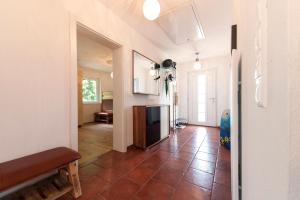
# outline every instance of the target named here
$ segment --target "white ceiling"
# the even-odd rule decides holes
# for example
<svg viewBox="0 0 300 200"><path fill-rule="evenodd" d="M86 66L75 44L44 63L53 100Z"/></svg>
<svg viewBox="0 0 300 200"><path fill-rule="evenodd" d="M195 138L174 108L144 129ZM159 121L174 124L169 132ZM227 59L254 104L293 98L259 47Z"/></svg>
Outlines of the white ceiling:
<svg viewBox="0 0 300 200"><path fill-rule="evenodd" d="M77 40L78 45L77 50L78 62L79 66L87 68L90 68L98 70L107 72L111 72L112 70L112 50L109 48L100 43L97 39L93 38L88 35L78 31Z"/></svg>
<svg viewBox="0 0 300 200"><path fill-rule="evenodd" d="M164 31L174 43L178 45L187 43L189 41L197 41L205 38L201 24L199 18L196 14L195 10L195 6L190 5L186 5L184 6L178 7L178 9L173 10L164 15L161 15L156 21Z"/></svg>
<svg viewBox="0 0 300 200"><path fill-rule="evenodd" d="M195 52L199 50L199 58L205 58L222 55L230 53L230 37L232 17L231 6L231 0L159 0L161 7L161 16L165 15L171 11L175 10L182 6L190 4L194 5L197 14L204 32L205 38L204 40L192 41L180 45L176 45L163 30L156 21L149 21L145 19L142 12L142 8L144 0L98 0L101 2L124 20L130 25L163 50L167 52L176 62L185 62L195 60ZM185 24L183 23L181 28L185 29Z"/></svg>

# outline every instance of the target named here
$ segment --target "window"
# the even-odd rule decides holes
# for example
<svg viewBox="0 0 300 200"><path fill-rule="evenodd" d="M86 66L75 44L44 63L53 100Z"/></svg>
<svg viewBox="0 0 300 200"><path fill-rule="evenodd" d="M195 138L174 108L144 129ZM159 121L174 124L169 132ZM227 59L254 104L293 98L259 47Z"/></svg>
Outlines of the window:
<svg viewBox="0 0 300 200"><path fill-rule="evenodd" d="M83 79L82 84L82 90L83 102L86 103L94 103L99 102L99 85L97 80L95 79Z"/></svg>

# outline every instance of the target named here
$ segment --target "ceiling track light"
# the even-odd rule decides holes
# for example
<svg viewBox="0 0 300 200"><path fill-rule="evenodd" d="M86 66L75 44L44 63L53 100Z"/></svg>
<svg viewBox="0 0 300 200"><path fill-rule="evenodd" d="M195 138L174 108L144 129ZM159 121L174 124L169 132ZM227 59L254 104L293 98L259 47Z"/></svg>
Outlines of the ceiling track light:
<svg viewBox="0 0 300 200"><path fill-rule="evenodd" d="M199 59L199 52L197 52L195 53L196 57L193 67L195 70L199 70L203 67L202 66Z"/></svg>
<svg viewBox="0 0 300 200"><path fill-rule="evenodd" d="M151 21L152 21L159 17L160 13L160 4L158 0L144 0L143 9L143 13L146 19L150 20Z"/></svg>

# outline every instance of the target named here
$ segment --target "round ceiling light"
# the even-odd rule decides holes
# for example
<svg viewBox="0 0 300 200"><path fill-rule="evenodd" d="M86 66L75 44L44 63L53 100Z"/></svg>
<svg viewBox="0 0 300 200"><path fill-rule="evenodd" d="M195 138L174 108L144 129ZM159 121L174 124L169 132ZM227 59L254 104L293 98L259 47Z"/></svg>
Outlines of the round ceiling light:
<svg viewBox="0 0 300 200"><path fill-rule="evenodd" d="M152 21L159 17L160 11L160 5L158 1L159 0L145 0L143 6L143 13L146 19L147 17L147 19Z"/></svg>
<svg viewBox="0 0 300 200"><path fill-rule="evenodd" d="M193 66L195 70L200 70L201 68L202 67L200 62L198 61L196 61Z"/></svg>

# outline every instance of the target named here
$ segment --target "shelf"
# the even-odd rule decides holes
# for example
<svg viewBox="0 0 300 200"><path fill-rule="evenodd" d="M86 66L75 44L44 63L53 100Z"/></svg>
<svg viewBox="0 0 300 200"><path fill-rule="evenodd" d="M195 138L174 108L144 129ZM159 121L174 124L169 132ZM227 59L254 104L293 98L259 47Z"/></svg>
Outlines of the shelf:
<svg viewBox="0 0 300 200"><path fill-rule="evenodd" d="M31 186L29 186L5 197L1 198L1 200L19 200L17 199L24 200L55 200L69 192L73 189L71 185L66 178L64 178L58 175L55 175L51 177L41 181Z"/></svg>

